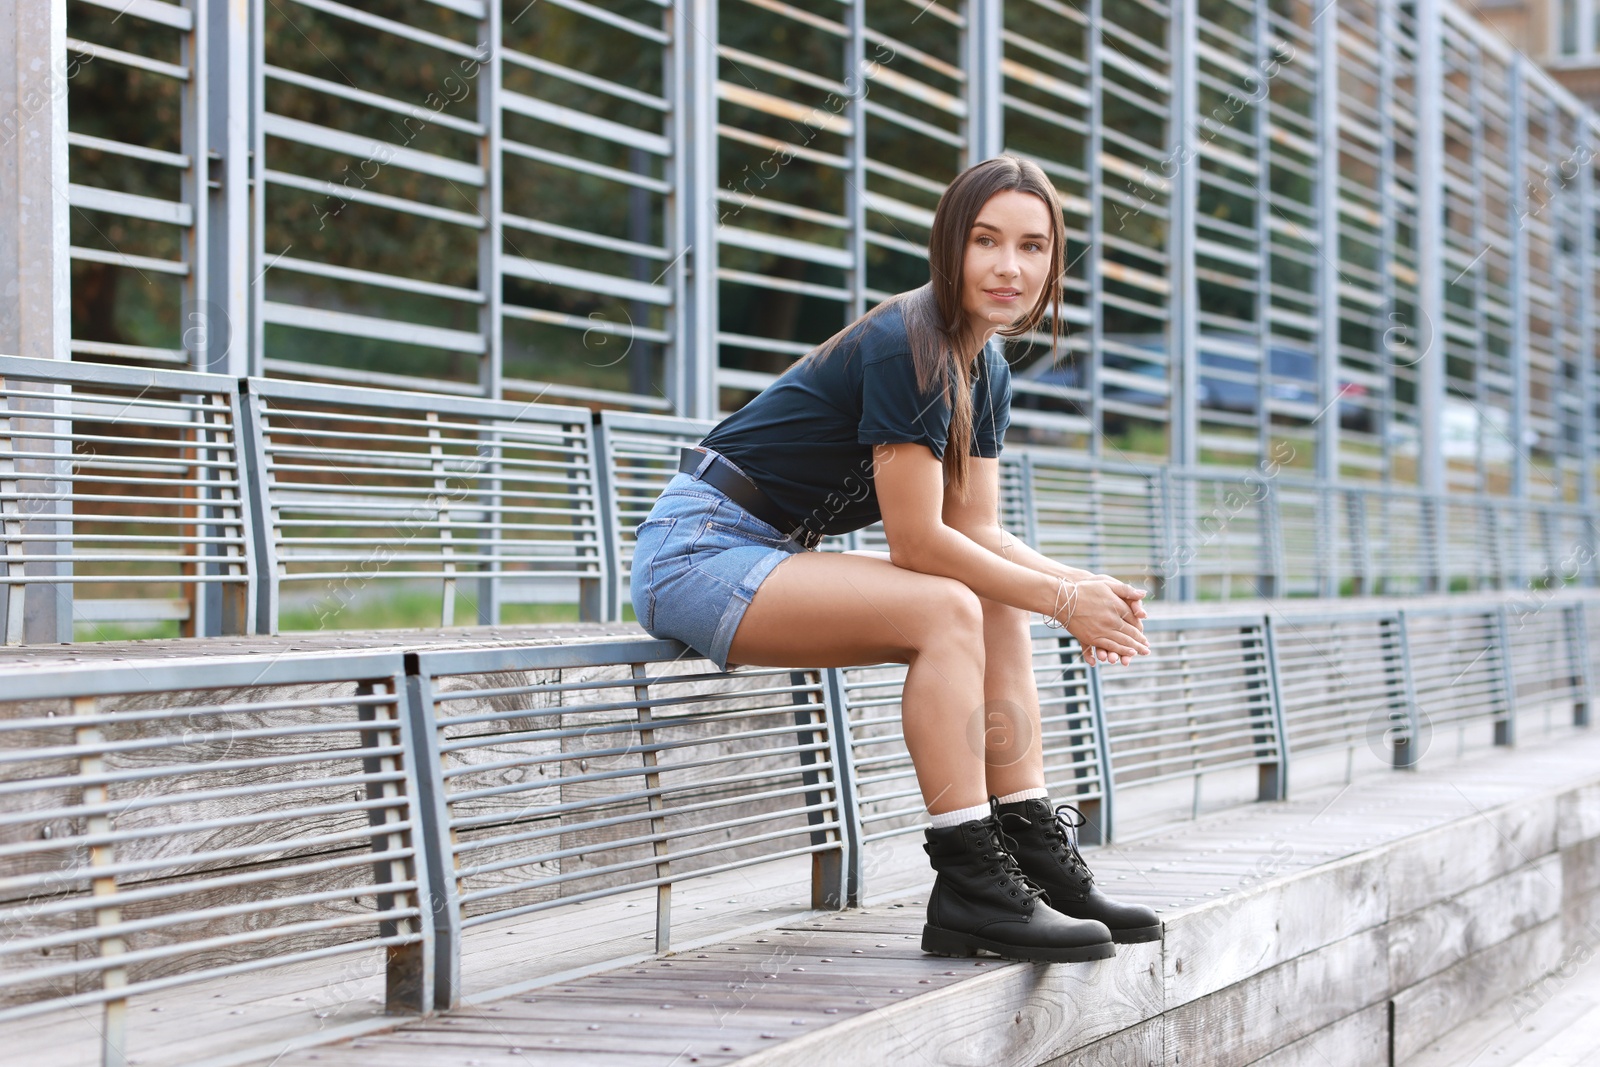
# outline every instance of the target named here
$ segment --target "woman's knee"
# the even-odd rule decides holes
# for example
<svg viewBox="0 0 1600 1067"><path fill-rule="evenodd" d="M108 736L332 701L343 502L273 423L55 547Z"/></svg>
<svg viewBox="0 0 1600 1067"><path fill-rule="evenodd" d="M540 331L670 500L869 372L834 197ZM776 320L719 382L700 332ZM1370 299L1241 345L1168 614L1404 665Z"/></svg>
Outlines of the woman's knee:
<svg viewBox="0 0 1600 1067"><path fill-rule="evenodd" d="M940 577L931 577L916 614L916 623L920 633L919 647L950 644L981 650L984 625L984 612L981 600L970 588L958 580Z"/></svg>

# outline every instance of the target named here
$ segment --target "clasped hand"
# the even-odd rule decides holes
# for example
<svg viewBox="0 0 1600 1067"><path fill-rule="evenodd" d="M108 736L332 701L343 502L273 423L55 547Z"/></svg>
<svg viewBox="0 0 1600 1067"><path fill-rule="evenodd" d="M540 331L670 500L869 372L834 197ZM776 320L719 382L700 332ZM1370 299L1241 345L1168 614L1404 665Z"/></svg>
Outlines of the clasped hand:
<svg viewBox="0 0 1600 1067"><path fill-rule="evenodd" d="M1093 665L1099 662L1118 662L1123 665L1130 664L1135 656L1149 654L1150 648L1140 621L1149 615L1142 605L1145 592L1109 575L1099 574L1076 580L1076 596L1071 610L1055 616L1079 642L1086 662Z"/></svg>

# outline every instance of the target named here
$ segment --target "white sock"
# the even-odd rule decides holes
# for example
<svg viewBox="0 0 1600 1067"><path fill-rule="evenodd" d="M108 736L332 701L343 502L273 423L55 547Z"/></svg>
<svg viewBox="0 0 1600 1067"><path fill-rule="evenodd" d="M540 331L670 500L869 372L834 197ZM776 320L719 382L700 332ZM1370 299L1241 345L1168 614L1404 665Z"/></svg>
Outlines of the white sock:
<svg viewBox="0 0 1600 1067"><path fill-rule="evenodd" d="M1049 795L1046 787L1033 787L997 798L1000 804L1011 804L1033 799L1047 800Z"/></svg>
<svg viewBox="0 0 1600 1067"><path fill-rule="evenodd" d="M968 821L983 819L990 814L990 804L984 803L931 816L933 828L944 828L957 826Z"/></svg>

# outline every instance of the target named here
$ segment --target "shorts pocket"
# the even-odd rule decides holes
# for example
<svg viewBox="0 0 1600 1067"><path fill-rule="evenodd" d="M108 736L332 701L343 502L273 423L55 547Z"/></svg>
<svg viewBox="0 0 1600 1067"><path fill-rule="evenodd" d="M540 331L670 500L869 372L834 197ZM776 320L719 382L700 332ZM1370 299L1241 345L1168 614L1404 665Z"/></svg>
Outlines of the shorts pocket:
<svg viewBox="0 0 1600 1067"><path fill-rule="evenodd" d="M647 519L637 527L630 579L630 594L638 622L648 632L653 632L655 609L655 592L653 588L656 557L665 545L678 520L674 517Z"/></svg>
<svg viewBox="0 0 1600 1067"><path fill-rule="evenodd" d="M753 543L773 547L779 547L789 540L787 537L768 533L765 529L759 528L752 522L745 522L732 526L712 521L707 523L707 533L722 540L726 543L739 542Z"/></svg>

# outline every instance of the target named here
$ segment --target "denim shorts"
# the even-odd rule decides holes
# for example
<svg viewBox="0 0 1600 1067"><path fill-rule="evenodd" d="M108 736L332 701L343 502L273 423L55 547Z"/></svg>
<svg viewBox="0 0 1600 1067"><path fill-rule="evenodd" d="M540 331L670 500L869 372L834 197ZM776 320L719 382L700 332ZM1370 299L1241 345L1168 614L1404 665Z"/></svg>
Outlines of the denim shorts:
<svg viewBox="0 0 1600 1067"><path fill-rule="evenodd" d="M631 571L631 598L639 623L654 637L680 640L724 670L734 634L759 585L787 556L807 550L799 543L758 518L710 484L679 471L667 485L646 519L636 527L636 542Z"/></svg>

